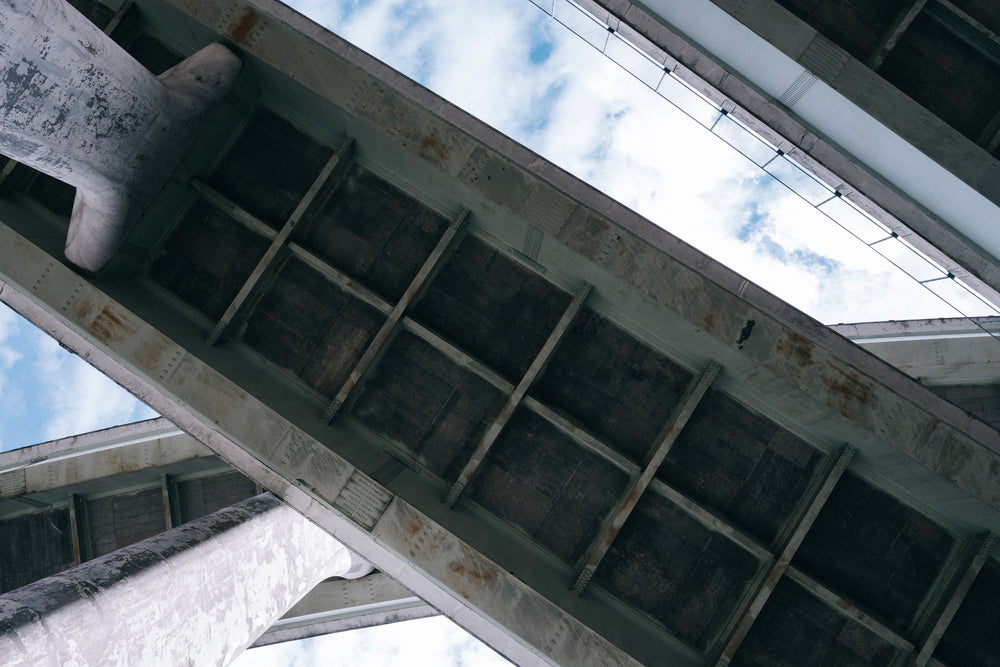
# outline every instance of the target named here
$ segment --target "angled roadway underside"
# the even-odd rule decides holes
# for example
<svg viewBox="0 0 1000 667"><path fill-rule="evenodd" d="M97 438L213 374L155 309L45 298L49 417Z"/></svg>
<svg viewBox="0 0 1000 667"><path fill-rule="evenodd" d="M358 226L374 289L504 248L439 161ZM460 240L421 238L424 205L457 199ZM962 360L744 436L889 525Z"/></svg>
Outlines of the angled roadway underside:
<svg viewBox="0 0 1000 667"><path fill-rule="evenodd" d="M276 2L139 2L128 9L114 34L156 72L210 41L224 41L246 63L239 83L111 266L98 276L81 276L60 261L71 191L20 167L8 170L0 205L0 297L219 454L244 474L290 503L419 596L519 664L892 664L914 657L919 664L987 665L1000 653L994 600L1000 592L1000 571L990 534L1000 529L1000 433L779 300Z"/></svg>
<svg viewBox="0 0 1000 667"><path fill-rule="evenodd" d="M211 450L160 418L0 453L0 595L104 555L257 495L261 488L213 454ZM435 615L435 611L382 573L376 572L356 580L331 579L319 584L254 643L260 645Z"/></svg>

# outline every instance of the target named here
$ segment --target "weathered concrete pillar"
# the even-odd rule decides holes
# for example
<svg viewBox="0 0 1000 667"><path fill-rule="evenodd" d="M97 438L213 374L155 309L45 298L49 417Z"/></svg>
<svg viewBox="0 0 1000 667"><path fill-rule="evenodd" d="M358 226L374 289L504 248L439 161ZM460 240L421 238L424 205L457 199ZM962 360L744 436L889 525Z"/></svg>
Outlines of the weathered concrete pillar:
<svg viewBox="0 0 1000 667"><path fill-rule="evenodd" d="M63 0L0 0L0 152L78 188L66 246L67 259L92 272L103 267L187 150L211 106L223 98L240 72L240 59L220 44L210 45L156 78L107 36Z"/></svg>
<svg viewBox="0 0 1000 667"><path fill-rule="evenodd" d="M329 576L355 578L371 572L371 567L324 531L268 493L256 497L53 576L0 596L0 656L5 666L66 665L221 665L230 662L318 583Z"/></svg>

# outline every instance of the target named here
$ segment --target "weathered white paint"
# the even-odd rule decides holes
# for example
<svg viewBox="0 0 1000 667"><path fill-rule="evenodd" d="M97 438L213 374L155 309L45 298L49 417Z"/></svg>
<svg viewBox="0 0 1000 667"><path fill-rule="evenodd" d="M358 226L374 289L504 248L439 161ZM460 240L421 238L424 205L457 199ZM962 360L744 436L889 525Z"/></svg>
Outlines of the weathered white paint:
<svg viewBox="0 0 1000 667"><path fill-rule="evenodd" d="M92 272L104 266L184 154L210 108L225 96L240 71L240 59L220 44L211 44L156 78L88 20L62 0L17 1L0 3L0 152L77 188L66 248L67 259Z"/></svg>
<svg viewBox="0 0 1000 667"><path fill-rule="evenodd" d="M356 578L371 572L371 566L303 516L268 493L256 497L43 580L0 596L0 654L5 665L151 665L228 664L284 613L323 579L333 576Z"/></svg>

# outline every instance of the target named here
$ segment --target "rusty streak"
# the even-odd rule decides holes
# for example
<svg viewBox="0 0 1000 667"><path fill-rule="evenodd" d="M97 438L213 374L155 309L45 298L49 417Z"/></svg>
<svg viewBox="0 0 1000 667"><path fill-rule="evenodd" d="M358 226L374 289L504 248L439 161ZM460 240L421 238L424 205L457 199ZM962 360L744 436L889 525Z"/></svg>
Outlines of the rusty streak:
<svg viewBox="0 0 1000 667"><path fill-rule="evenodd" d="M259 18L255 9L251 6L247 6L242 13L231 21L227 30L230 37L234 42L238 44L244 41L249 33L255 26Z"/></svg>

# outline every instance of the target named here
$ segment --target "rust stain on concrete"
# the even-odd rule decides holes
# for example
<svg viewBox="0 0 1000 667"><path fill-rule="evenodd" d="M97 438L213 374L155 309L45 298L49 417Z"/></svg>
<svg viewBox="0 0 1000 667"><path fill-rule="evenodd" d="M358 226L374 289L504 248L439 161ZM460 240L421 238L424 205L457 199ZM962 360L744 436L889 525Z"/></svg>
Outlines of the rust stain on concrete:
<svg viewBox="0 0 1000 667"><path fill-rule="evenodd" d="M464 577L483 584L490 584L494 583L496 578L494 573L476 568L471 568L461 561L451 561L448 566L450 570L459 576Z"/></svg>
<svg viewBox="0 0 1000 667"><path fill-rule="evenodd" d="M98 314L88 327L88 332L101 343L108 345L122 340L134 334L136 330L130 325L125 323L113 312L106 305Z"/></svg>
<svg viewBox="0 0 1000 667"><path fill-rule="evenodd" d="M236 43L242 43L250 32L255 26L260 16L253 7L247 6L242 13L231 21L227 30L229 37Z"/></svg>
<svg viewBox="0 0 1000 667"><path fill-rule="evenodd" d="M84 297L78 302L73 305L72 313L72 317L75 321L80 322L86 319L89 315L92 306L92 302L88 297Z"/></svg>
<svg viewBox="0 0 1000 667"><path fill-rule="evenodd" d="M782 333L775 346L776 351L781 355L789 358L797 366L801 368L812 365L813 361L812 353L813 349L813 345L803 337L790 331L785 330Z"/></svg>
<svg viewBox="0 0 1000 667"><path fill-rule="evenodd" d="M453 575L451 586L457 592L466 600L472 600L470 588L479 589L493 585L496 580L495 574L490 571L468 566L463 562L456 559L448 563L448 568Z"/></svg>
<svg viewBox="0 0 1000 667"><path fill-rule="evenodd" d="M419 532L423 530L424 526L423 522L419 518L412 516L408 518L404 527L407 542L412 542Z"/></svg>
<svg viewBox="0 0 1000 667"><path fill-rule="evenodd" d="M850 419L856 417L859 411L866 408L872 395L873 384L855 372L846 372L827 361L828 370L821 374L820 379L839 403L839 412Z"/></svg>
<svg viewBox="0 0 1000 667"><path fill-rule="evenodd" d="M137 366L144 371L151 372L159 367L166 351L166 344L162 342L144 345L135 351Z"/></svg>
<svg viewBox="0 0 1000 667"><path fill-rule="evenodd" d="M428 135L424 136L419 148L419 153L421 157L443 168L450 155L450 149L441 137L436 130L432 130Z"/></svg>

